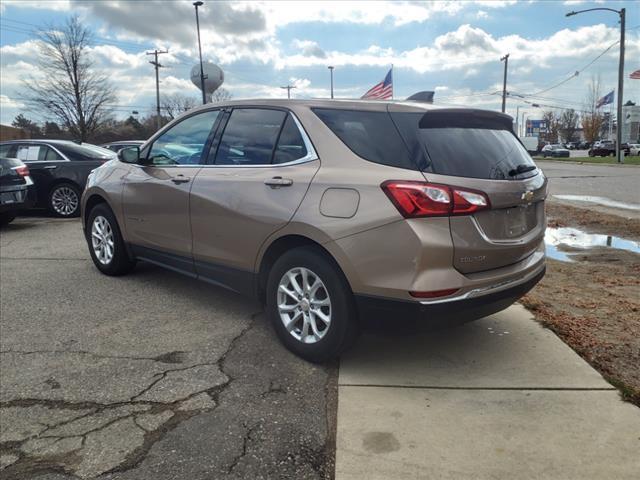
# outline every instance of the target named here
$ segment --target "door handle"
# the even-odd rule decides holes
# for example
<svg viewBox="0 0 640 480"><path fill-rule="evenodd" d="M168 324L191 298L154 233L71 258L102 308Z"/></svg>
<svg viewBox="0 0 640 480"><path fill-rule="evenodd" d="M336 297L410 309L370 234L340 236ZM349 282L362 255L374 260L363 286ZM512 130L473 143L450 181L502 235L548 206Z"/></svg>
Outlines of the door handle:
<svg viewBox="0 0 640 480"><path fill-rule="evenodd" d="M293 184L293 180L288 178L283 178L278 176L276 177L272 177L274 178L264 180L264 184L272 188L277 188L281 187L290 186Z"/></svg>
<svg viewBox="0 0 640 480"><path fill-rule="evenodd" d="M42 168L52 170L57 168L57 166L46 166Z"/></svg>
<svg viewBox="0 0 640 480"><path fill-rule="evenodd" d="M190 177L186 177L182 175L178 175L175 177L171 178L171 181L176 184L180 184L189 182L190 181Z"/></svg>

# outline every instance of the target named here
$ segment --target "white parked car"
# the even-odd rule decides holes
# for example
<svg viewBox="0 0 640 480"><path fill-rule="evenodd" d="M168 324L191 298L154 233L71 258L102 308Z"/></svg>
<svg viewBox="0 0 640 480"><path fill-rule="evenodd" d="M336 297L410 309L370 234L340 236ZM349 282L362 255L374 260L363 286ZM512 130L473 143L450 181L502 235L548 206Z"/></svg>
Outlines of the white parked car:
<svg viewBox="0 0 640 480"><path fill-rule="evenodd" d="M629 155L632 156L640 156L640 144L634 143L633 144L629 144Z"/></svg>

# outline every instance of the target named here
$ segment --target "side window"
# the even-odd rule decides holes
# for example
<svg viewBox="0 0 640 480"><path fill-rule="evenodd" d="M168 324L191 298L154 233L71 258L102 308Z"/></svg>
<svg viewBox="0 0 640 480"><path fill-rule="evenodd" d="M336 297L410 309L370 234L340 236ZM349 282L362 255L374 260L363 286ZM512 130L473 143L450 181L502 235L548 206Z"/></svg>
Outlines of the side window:
<svg viewBox="0 0 640 480"><path fill-rule="evenodd" d="M46 147L42 149L46 151L45 157L44 155L44 160L49 161L54 161L63 160L63 158L57 151L50 147Z"/></svg>
<svg viewBox="0 0 640 480"><path fill-rule="evenodd" d="M17 154L18 146L17 144L7 144L3 145L0 145L0 157L5 158L17 158Z"/></svg>
<svg viewBox="0 0 640 480"><path fill-rule="evenodd" d="M195 165L202 164L201 155L210 132L219 114L218 110L204 112L191 116L175 125L155 140L149 153L148 159L152 165Z"/></svg>
<svg viewBox="0 0 640 480"><path fill-rule="evenodd" d="M17 158L23 161L41 161L44 159L39 158L41 154L41 150L45 150L38 145L19 145L17 153Z"/></svg>
<svg viewBox="0 0 640 480"><path fill-rule="evenodd" d="M312 108L313 112L323 121L342 142L356 154L364 159L376 163L396 167L415 170L417 168L406 145L400 136L397 129L388 113L376 111L363 111L317 108Z"/></svg>
<svg viewBox="0 0 640 480"><path fill-rule="evenodd" d="M286 163L294 161L304 157L308 153L300 131L291 114L288 114L279 137L277 146L274 154L273 163L278 164Z"/></svg>
<svg viewBox="0 0 640 480"><path fill-rule="evenodd" d="M279 110L244 108L242 109L234 109L228 121L220 142L215 159L215 165L270 165L275 145L286 114L285 112Z"/></svg>

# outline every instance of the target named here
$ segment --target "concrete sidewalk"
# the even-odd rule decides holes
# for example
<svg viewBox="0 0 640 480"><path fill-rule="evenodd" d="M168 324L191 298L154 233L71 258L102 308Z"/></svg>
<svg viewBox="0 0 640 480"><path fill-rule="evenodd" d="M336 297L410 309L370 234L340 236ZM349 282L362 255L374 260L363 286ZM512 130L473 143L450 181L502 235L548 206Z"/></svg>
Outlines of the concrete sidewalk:
<svg viewBox="0 0 640 480"><path fill-rule="evenodd" d="M409 337L364 336L353 351L343 358L340 366L336 464L336 480L355 479L544 479L638 478L640 470L640 409L620 400L618 392L593 369L551 332L539 326L522 306L516 305L501 313L456 329Z"/></svg>

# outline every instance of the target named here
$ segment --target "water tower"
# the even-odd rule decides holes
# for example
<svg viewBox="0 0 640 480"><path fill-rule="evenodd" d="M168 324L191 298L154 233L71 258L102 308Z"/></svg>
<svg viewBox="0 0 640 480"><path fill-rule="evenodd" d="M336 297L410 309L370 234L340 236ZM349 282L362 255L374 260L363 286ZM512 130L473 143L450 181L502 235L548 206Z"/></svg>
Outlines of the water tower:
<svg viewBox="0 0 640 480"><path fill-rule="evenodd" d="M212 94L224 83L224 73L220 67L210 62L203 63L204 83L204 90L209 100ZM200 65L198 64L191 69L190 76L192 83L201 90Z"/></svg>

